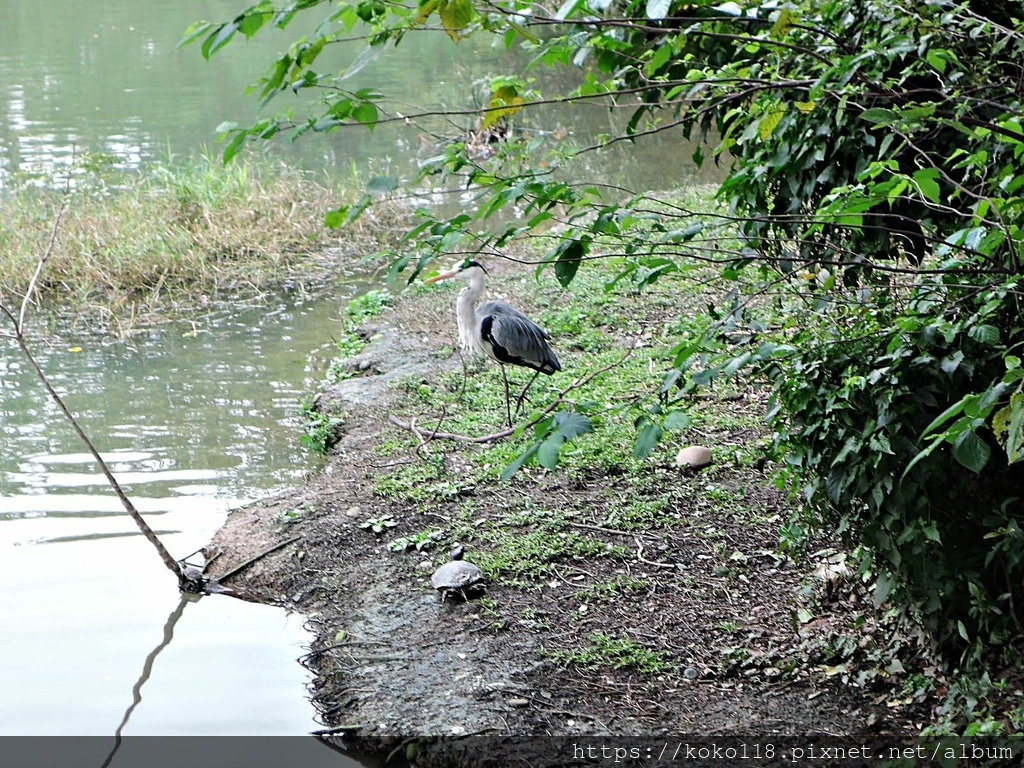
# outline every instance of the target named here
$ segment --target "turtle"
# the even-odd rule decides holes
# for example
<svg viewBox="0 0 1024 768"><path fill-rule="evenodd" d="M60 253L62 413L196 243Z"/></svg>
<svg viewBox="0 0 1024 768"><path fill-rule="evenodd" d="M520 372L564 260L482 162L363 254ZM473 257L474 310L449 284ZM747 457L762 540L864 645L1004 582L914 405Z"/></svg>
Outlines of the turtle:
<svg viewBox="0 0 1024 768"><path fill-rule="evenodd" d="M431 577L431 584L439 593L442 603L449 595L459 595L464 601L472 597L481 595L485 590L483 582L483 573L479 567L462 559L465 551L461 545L455 545L452 549L450 555L451 559L436 570Z"/></svg>

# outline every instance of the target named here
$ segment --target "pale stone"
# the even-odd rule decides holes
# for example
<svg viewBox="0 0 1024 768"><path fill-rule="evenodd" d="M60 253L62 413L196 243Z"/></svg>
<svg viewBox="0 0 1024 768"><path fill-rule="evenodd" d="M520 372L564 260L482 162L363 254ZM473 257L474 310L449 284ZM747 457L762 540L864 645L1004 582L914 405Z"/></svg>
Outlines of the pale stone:
<svg viewBox="0 0 1024 768"><path fill-rule="evenodd" d="M690 446L680 450L676 457L675 464L680 467L688 467L696 469L709 465L712 460L712 454L709 449L701 446Z"/></svg>

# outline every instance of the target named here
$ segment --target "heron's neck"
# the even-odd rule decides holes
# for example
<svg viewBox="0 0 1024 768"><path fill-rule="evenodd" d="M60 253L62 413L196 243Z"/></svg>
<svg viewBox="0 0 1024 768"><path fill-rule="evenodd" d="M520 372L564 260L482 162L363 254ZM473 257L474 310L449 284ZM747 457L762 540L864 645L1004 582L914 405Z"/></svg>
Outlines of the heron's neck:
<svg viewBox="0 0 1024 768"><path fill-rule="evenodd" d="M475 309L484 292L484 277L482 273L475 273L470 276L470 282L461 290L457 304L457 308L460 343L463 349L469 350L477 349L479 332L475 327L476 322Z"/></svg>

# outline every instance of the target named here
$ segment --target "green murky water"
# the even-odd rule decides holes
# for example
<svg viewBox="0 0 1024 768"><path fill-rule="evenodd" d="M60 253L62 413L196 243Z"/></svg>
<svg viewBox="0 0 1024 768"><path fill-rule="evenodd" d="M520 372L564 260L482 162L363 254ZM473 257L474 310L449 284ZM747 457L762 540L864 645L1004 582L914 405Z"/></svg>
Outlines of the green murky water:
<svg viewBox="0 0 1024 768"><path fill-rule="evenodd" d="M0 735L113 735L133 699L132 691L153 651L159 650L124 735L302 734L317 727L304 688L308 676L296 661L308 639L299 616L219 596L186 603L181 614L175 582L115 498L84 448L23 361L6 348L0 361L0 616L4 616L4 652L0 656ZM298 443L298 403L319 378L331 352L325 345L341 305L356 289L341 283L328 295L306 300L285 296L260 306L216 311L120 343L90 336L60 336L36 347L40 361L133 500L176 558L204 546L230 508L297 481L316 464ZM174 641L160 649L170 626Z"/></svg>

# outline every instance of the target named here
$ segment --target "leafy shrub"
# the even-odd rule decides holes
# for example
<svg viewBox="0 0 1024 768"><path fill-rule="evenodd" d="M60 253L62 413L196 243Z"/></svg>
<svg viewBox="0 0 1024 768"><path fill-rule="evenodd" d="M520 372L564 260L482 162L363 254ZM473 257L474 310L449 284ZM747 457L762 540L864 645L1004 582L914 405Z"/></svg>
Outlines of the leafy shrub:
<svg viewBox="0 0 1024 768"><path fill-rule="evenodd" d="M875 601L893 600L922 621L951 650L967 641L999 644L1021 629L1016 607L1024 596L1020 524L1024 518L1024 466L1010 463L983 418L1005 399L1006 351L1024 342L1024 325L1015 293L961 284L958 280L920 277L905 304L875 305L851 322L837 318L796 332L786 345L763 347L761 356L775 389L770 417L778 429L777 447L807 506L789 528L836 530L860 558L861 573L876 579ZM970 406L969 425L954 441L926 443L925 430L955 404L977 392L986 392Z"/></svg>

